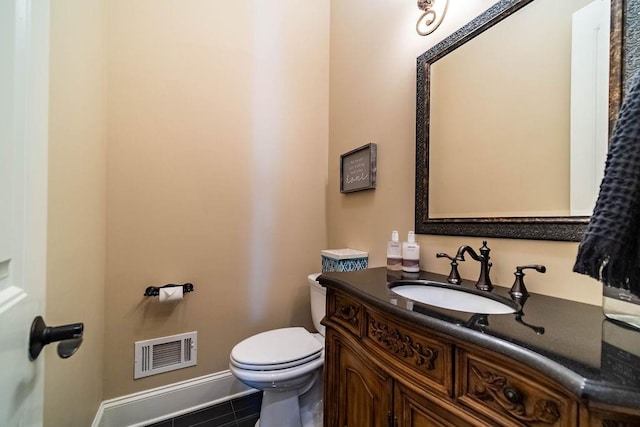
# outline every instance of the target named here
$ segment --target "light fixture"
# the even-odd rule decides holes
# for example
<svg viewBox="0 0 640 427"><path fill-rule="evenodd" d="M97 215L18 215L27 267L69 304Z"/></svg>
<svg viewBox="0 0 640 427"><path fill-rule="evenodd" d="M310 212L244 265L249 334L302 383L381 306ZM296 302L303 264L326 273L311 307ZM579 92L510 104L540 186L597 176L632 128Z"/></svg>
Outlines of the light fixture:
<svg viewBox="0 0 640 427"><path fill-rule="evenodd" d="M437 0L417 0L417 5L419 9L423 11L423 13L419 18L416 24L416 30L419 35L424 36L429 35L439 27L446 14L449 0L439 0L445 3L439 16L433 8Z"/></svg>

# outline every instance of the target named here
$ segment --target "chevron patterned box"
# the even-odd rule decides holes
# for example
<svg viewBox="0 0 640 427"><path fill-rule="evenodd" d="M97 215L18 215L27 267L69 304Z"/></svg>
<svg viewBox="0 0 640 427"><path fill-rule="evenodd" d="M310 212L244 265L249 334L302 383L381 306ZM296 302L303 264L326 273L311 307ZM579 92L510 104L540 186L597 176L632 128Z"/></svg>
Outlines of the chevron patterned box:
<svg viewBox="0 0 640 427"><path fill-rule="evenodd" d="M322 260L322 272L342 272L360 270L366 269L368 266L368 253L362 251L351 249L334 249L330 250L321 250Z"/></svg>

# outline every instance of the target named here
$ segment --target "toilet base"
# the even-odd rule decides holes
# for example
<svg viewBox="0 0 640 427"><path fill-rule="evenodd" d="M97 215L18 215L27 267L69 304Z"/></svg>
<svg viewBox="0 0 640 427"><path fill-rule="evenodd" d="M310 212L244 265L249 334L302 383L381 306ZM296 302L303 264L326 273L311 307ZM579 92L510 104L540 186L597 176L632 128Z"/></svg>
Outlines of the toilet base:
<svg viewBox="0 0 640 427"><path fill-rule="evenodd" d="M314 385L310 390L299 397L300 414L303 427L323 427L323 378L320 374L318 379Z"/></svg>
<svg viewBox="0 0 640 427"><path fill-rule="evenodd" d="M300 416L298 393L296 389L288 391L275 391L265 390L263 393L262 405L260 415L259 425L262 427L302 427Z"/></svg>
<svg viewBox="0 0 640 427"><path fill-rule="evenodd" d="M322 427L323 423L323 384L322 377L320 374L310 389L301 395L293 391L282 392L264 390L260 418L256 423L254 427Z"/></svg>

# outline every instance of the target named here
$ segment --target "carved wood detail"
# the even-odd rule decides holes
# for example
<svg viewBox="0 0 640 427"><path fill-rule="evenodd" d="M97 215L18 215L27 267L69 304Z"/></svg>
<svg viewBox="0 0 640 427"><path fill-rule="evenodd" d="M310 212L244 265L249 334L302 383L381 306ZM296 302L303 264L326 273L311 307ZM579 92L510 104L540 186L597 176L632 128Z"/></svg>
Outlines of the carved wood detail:
<svg viewBox="0 0 640 427"><path fill-rule="evenodd" d="M475 385L473 392L479 399L486 401L494 401L504 410L517 419L524 422L540 422L550 424L554 424L560 417L560 410L557 403L552 400L546 399L539 399L535 402L532 414L528 414L524 404L523 405L524 396L520 391L510 386L506 378L491 372L483 372L475 366L471 366L471 370L479 380Z"/></svg>
<svg viewBox="0 0 640 427"><path fill-rule="evenodd" d="M434 363L438 356L438 350L425 346L418 342L415 342L410 335L404 335L396 328L392 328L386 324L370 318L369 327L369 335L373 337L387 349L397 355L407 359L412 359L415 365L420 366L424 365L427 370L435 370Z"/></svg>
<svg viewBox="0 0 640 427"><path fill-rule="evenodd" d="M359 323L358 315L360 310L359 306L349 303L345 303L341 301L336 298L336 302L335 315L346 322L351 324L357 327Z"/></svg>

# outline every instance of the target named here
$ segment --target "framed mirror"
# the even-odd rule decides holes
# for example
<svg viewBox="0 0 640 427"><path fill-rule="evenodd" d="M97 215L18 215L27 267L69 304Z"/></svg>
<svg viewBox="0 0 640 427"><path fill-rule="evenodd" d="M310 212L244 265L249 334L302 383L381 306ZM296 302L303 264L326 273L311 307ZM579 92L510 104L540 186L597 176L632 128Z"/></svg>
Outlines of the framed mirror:
<svg viewBox="0 0 640 427"><path fill-rule="evenodd" d="M637 0L612 0L610 22L590 22L603 16L601 9L585 13L588 8L610 6L606 0L501 0L478 17L417 58L416 152L416 204L415 229L416 233L547 240L579 241L586 228L595 199L603 168L608 134L621 103L624 77L629 74L633 45L626 42L631 26L637 31ZM584 66L581 62L580 49L593 52L592 44L598 44L600 53ZM579 89L585 67L591 71L586 90ZM574 140L589 141L589 148L576 148ZM597 37L603 27L608 28L599 41L588 37ZM581 48L575 40L591 43ZM582 93L590 93L591 99L583 100Z"/></svg>

